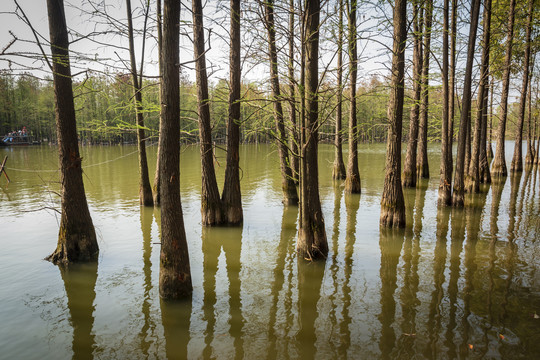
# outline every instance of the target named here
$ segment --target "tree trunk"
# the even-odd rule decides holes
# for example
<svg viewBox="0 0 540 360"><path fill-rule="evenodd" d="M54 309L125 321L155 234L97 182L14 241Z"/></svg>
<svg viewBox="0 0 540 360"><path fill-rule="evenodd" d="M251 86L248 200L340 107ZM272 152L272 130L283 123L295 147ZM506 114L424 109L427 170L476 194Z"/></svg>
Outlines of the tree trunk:
<svg viewBox="0 0 540 360"><path fill-rule="evenodd" d="M139 173L140 177L139 182L139 195L140 205L149 206L153 206L153 196L149 178L146 151L146 140L144 128L144 119L142 101L142 91L141 93L142 84L139 80L135 56L133 29L132 18L131 0L126 0L127 17L130 60L132 81L133 85L135 107L136 113L137 133L137 137L139 168ZM141 80L142 78L142 71L141 73Z"/></svg>
<svg viewBox="0 0 540 360"><path fill-rule="evenodd" d="M61 216L57 249L46 259L56 264L66 265L74 262L93 261L97 260L99 250L94 227L87 204L82 174L82 160L80 156L77 137L76 121L69 56L69 43L63 0L47 0L47 4L52 60L53 81L55 93L55 110L60 170L61 196Z"/></svg>
<svg viewBox="0 0 540 360"><path fill-rule="evenodd" d="M161 241L159 287L160 296L164 299L173 300L188 297L192 295L192 285L188 250L182 212L182 208L180 196L180 174L179 165L180 145L179 138L180 134L179 71L179 40L180 2L173 0L164 0L162 66L163 72L161 102L160 143L161 151L159 160L161 177L160 176L161 202Z"/></svg>
<svg viewBox="0 0 540 360"><path fill-rule="evenodd" d="M502 114L497 133L498 137L497 138L496 152L492 166L492 177L498 180L507 176L507 170L505 156L505 135L508 110L508 98L510 82L511 64L515 13L516 0L511 0L510 3L509 16L508 31L507 36L506 51L503 80L503 86L501 102L501 110Z"/></svg>
<svg viewBox="0 0 540 360"><path fill-rule="evenodd" d="M196 60L196 76L198 100L199 137L200 141L201 163L202 186L201 199L201 206L202 224L206 226L218 225L224 223L224 219L221 201L216 179L214 165L214 160L210 116L208 85L208 80L206 68L205 45L203 18L203 10L201 0L193 0L192 4L193 8L193 23L194 57Z"/></svg>
<svg viewBox="0 0 540 360"><path fill-rule="evenodd" d="M443 44L442 48L443 54L442 58L443 106L441 133L441 153L440 180L438 194L438 205L443 206L447 206L451 205L451 181L452 169L451 158L452 158L449 128L451 111L449 95L450 91L449 77L448 50L448 34L449 12L449 0L444 0L443 31Z"/></svg>
<svg viewBox="0 0 540 360"><path fill-rule="evenodd" d="M346 179L346 171L343 159L342 142L342 100L343 86L342 82L343 74L343 58L342 54L343 42L343 37L344 33L343 28L343 0L340 0L338 5L339 9L339 23L338 27L337 50L337 100L336 114L335 137L335 157L332 174L333 179L341 180Z"/></svg>
<svg viewBox="0 0 540 360"><path fill-rule="evenodd" d="M429 177L429 166L427 152L428 115L429 99L429 82L428 78L429 74L429 67L430 49L432 25L433 7L433 0L426 0L425 4L426 8L426 12L423 42L423 52L422 77L421 79L422 83L419 125L419 138L417 160L416 167L417 165L417 177L428 179Z"/></svg>
<svg viewBox="0 0 540 360"><path fill-rule="evenodd" d="M349 124L349 142L348 146L349 150L345 184L345 193L361 193L361 181L359 172L357 144L358 138L358 133L356 107L356 92L357 70L357 29L356 22L357 0L350 0L350 4L348 20L348 37L350 69L350 101Z"/></svg>
<svg viewBox="0 0 540 360"><path fill-rule="evenodd" d="M225 173L225 180L222 197L223 206L225 214L225 219L228 224L240 224L243 220L239 168L240 117L240 101L241 79L241 61L240 46L241 42L240 33L240 0L231 0L230 5L231 9L230 52L230 83L229 106L229 113L227 125L227 161Z"/></svg>
<svg viewBox="0 0 540 360"><path fill-rule="evenodd" d="M289 115L292 129L291 136L291 147L292 151L291 158L292 170L295 183L297 184L299 180L299 136L296 115L295 81L294 64L294 54L295 50L294 45L295 32L294 27L295 19L294 0L290 0L289 15L289 39L288 43L289 47L288 71L289 81L289 95L290 113Z"/></svg>
<svg viewBox="0 0 540 360"><path fill-rule="evenodd" d="M404 81L405 51L407 32L407 12L406 8L407 0L396 0L394 8L393 21L394 28L393 45L392 66L391 89L388 107L388 118L389 122L386 157L386 164L385 177L381 202L381 206L380 225L384 227L404 228L406 223L405 210L405 206L401 182L401 147L402 125L404 94Z"/></svg>
<svg viewBox="0 0 540 360"><path fill-rule="evenodd" d="M483 25L483 38L482 55L477 105L478 105L476 121L474 131L474 138L470 165L469 166L466 187L469 192L479 193L482 180L480 169L480 164L485 160L481 158L482 148L484 153L486 147L482 140L485 140L485 131L483 131L484 125L487 124L487 110L485 106L486 103L489 77L489 60L490 38L491 32L490 28L491 24L491 0L485 0L484 4Z"/></svg>
<svg viewBox="0 0 540 360"><path fill-rule="evenodd" d="M162 0L157 0L156 3L157 30L158 63L160 80L159 83L159 100L161 105L162 79L163 79L162 72L162 15L161 6ZM160 167L159 162L161 150L159 138L158 140L157 157L155 175L154 177L153 194L154 205L160 205L160 174L159 169ZM161 123L161 112L160 110L159 118Z"/></svg>
<svg viewBox="0 0 540 360"><path fill-rule="evenodd" d="M488 108L489 104L488 99L488 88L489 84L487 83L485 90L485 95L483 100L482 127L481 131L480 152L480 181L485 184L491 184L491 177L489 165L489 160L487 152L487 135L488 113ZM486 83L489 81L489 73L486 79Z"/></svg>
<svg viewBox="0 0 540 360"><path fill-rule="evenodd" d="M423 21L422 8L419 1L413 1L413 13L414 29L413 33L414 39L413 62L413 86L414 102L411 108L410 115L409 135L403 176L403 187L415 187L417 178L416 171L418 137L420 104L422 76L422 41Z"/></svg>
<svg viewBox="0 0 540 360"><path fill-rule="evenodd" d="M532 84L532 74L529 76L531 77L529 86L528 103L528 126L527 147L526 162L526 167L532 166L534 164L535 158L537 155L534 148L535 144L535 130L532 125ZM536 63L535 62L534 56L532 63ZM533 132L534 129L534 134Z"/></svg>
<svg viewBox="0 0 540 360"><path fill-rule="evenodd" d="M467 130L469 126L470 119L471 103L472 72L476 39L479 16L480 0L473 0L471 3L471 24L469 30L469 34L467 58L463 90L462 109L459 133L458 138L458 148L456 162L456 166L454 178L454 184L452 198L452 205L456 207L464 207L464 195L465 189L464 178L465 170L467 165L465 162L466 142Z"/></svg>
<svg viewBox="0 0 540 360"><path fill-rule="evenodd" d="M322 212L319 194L318 169L318 93L319 27L320 5L319 0L306 2L305 25L305 64L306 104L307 116L305 120L305 142L301 143L302 151L300 185L302 189L302 196L300 204L301 219L299 229L297 248L298 253L301 258L312 260L321 258L326 259L328 252L328 248L324 220Z"/></svg>
<svg viewBox="0 0 540 360"><path fill-rule="evenodd" d="M456 90L456 48L457 26L457 14L458 0L452 0L452 6L450 38L450 60L449 67L450 65L449 74L449 124L447 129L448 131L448 141L449 151L447 154L449 158L448 161L450 174L449 179L449 183L451 183L451 178L453 166L453 147L454 129Z"/></svg>
<svg viewBox="0 0 540 360"><path fill-rule="evenodd" d="M285 129L279 80L277 50L275 36L274 11L274 0L269 0L264 2L265 14L265 24L267 29L270 60L270 72L274 113L278 139L278 150L280 161L280 166L282 178L282 188L284 197L283 202L287 205L294 205L298 204L298 196L291 169L289 159L287 136Z"/></svg>
<svg viewBox="0 0 540 360"><path fill-rule="evenodd" d="M526 44L523 67L524 65L522 88L521 94L517 130L515 141L514 153L511 165L511 172L519 172L523 171L522 148L522 140L523 128L525 117L525 113L527 101L527 92L529 84L529 73L531 49L531 36L533 12L533 6L534 0L529 0L529 9L526 28Z"/></svg>
<svg viewBox="0 0 540 360"><path fill-rule="evenodd" d="M493 76L491 76L490 89L489 94L490 92L489 114L489 137L486 150L487 152L488 159L493 159L494 155L492 147L492 132L493 128L492 123L493 118L494 90L494 81Z"/></svg>

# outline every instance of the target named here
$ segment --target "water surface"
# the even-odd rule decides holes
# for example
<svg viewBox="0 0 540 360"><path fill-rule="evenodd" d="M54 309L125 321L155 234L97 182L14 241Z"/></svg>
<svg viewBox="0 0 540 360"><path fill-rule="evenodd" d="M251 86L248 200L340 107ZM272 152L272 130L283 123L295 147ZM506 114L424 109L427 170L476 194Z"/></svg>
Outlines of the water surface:
<svg viewBox="0 0 540 360"><path fill-rule="evenodd" d="M540 279L539 269L540 207L540 180L538 170L483 188L483 194L467 197L468 206L465 210L437 209L439 151L430 152L431 178L416 189L406 189L407 229L400 231L379 231L380 197L384 174L384 145L361 145L359 149L362 195L344 195L342 184L331 181L333 147L320 145L320 191L330 252L326 262L310 264L298 260L295 251L298 209L281 205L279 166L275 147L267 145L248 145L241 147L242 189L245 221L241 228L202 228L200 222L200 160L197 146L183 147L181 158L181 191L194 285L193 300L174 304L161 301L158 294L160 210L138 207L137 149L132 146L82 147L87 195L100 246L99 262L62 269L43 260L56 246L58 226L58 177L56 148L46 146L0 149L0 157L8 155L9 186L0 178L0 359L131 358L316 359L341 358L537 358L540 353ZM217 154L218 182L222 186L225 161L222 152ZM149 148L150 164L154 164L155 148Z"/></svg>

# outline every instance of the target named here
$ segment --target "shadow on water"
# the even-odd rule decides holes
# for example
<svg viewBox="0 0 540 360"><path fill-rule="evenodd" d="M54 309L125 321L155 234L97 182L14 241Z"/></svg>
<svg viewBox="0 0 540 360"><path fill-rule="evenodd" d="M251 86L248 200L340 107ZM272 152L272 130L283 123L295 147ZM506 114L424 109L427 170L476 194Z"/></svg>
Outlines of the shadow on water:
<svg viewBox="0 0 540 360"><path fill-rule="evenodd" d="M269 326L268 330L269 344L267 355L267 359L285 358L289 358L289 346L288 335L292 322L293 315L291 310L292 300L292 278L293 274L291 266L296 256L294 249L294 242L297 231L296 227L297 223L298 207L292 206L285 206L283 210L281 234L276 256L276 264L273 271L273 280L271 286L271 304L269 316ZM284 334L279 334L279 336L284 342L281 348L283 352L278 355L278 349L277 342L278 338L277 317L279 305L279 295L285 285L286 291L284 305L285 325Z"/></svg>
<svg viewBox="0 0 540 360"><path fill-rule="evenodd" d="M395 320L396 306L394 295L397 285L397 268L404 239L404 231L400 229L389 229L381 228L379 243L381 255L380 272L381 285L380 296L381 311L378 317L381 325L381 332L379 342L379 347L382 359L391 359L395 344L396 336L393 325Z"/></svg>
<svg viewBox="0 0 540 360"><path fill-rule="evenodd" d="M98 266L97 262L78 264L59 267L62 279L64 283L66 293L71 325L73 329L73 341L72 343L73 359L93 359L93 351L96 346L95 341L95 336L92 331L94 320L94 301L96 296L95 287L96 283Z"/></svg>
<svg viewBox="0 0 540 360"><path fill-rule="evenodd" d="M228 292L229 298L229 334L233 340L234 354L234 359L242 359L244 355L243 329L245 322L242 312L241 289L240 273L241 269L241 257L242 227L202 227L203 277L203 285L204 289L203 308L204 319L207 323L204 341L203 358L208 359L218 355L213 350L212 344L215 339L216 331L216 304L217 300L216 289L216 277L218 270L218 261L222 248L225 256L227 277L229 282Z"/></svg>

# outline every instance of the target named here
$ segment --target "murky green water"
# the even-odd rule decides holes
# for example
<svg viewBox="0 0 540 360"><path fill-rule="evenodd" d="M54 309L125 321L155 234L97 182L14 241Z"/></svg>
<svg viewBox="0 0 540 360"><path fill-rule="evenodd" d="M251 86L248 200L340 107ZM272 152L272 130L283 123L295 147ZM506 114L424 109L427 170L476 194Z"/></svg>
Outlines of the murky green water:
<svg viewBox="0 0 540 360"><path fill-rule="evenodd" d="M245 220L242 228L201 228L199 207L200 167L197 147L182 149L182 199L195 289L191 302L173 304L161 302L158 293L160 211L138 207L136 147L83 147L87 193L100 244L99 263L62 270L42 259L55 249L59 216L50 209L58 206L57 190L57 167L56 148L44 146L0 150L0 156L9 155L8 172L13 181L9 186L0 178L0 358L13 359L117 358L121 359L244 358L308 358L538 358L540 350L540 272L540 180L538 172L524 173L521 177L490 188L484 194L467 198L475 205L464 210L436 210L439 152L430 153L432 179L419 190L406 190L408 229L396 233L378 230L380 192L383 184L384 145L362 145L359 152L363 192L361 196L344 196L341 185L331 183L332 146L320 146L321 195L330 250L326 263L308 264L298 261L295 252L297 209L282 207L277 155L273 146L244 146L241 153L242 187ZM219 184L223 183L224 157L219 157ZM151 148L150 157L155 158L155 148Z"/></svg>

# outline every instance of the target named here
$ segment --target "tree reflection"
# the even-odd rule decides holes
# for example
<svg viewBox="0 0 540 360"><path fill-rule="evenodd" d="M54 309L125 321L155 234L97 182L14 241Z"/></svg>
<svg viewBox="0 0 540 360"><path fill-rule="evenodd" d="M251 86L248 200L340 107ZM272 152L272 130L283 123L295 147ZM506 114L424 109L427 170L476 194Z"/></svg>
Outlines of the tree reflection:
<svg viewBox="0 0 540 360"><path fill-rule="evenodd" d="M153 208L149 208L144 206L140 208L140 219L143 242L143 270L144 278L142 311L144 322L139 335L141 346L141 350L144 356L148 357L149 353L149 349L152 343L149 339L154 339L155 325L150 315L150 309L152 301L151 295L152 285L151 257L152 249L152 242L151 233L153 217Z"/></svg>
<svg viewBox="0 0 540 360"><path fill-rule="evenodd" d="M202 227L203 277L203 286L204 290L203 307L204 319L207 323L205 334L205 347L203 350L203 358L207 359L213 357L212 352L212 344L216 330L216 280L216 276L218 268L218 260L222 247L226 260L226 269L229 282L229 286L228 290L229 296L229 333L233 340L233 344L235 352L235 358L240 359L244 357L243 329L245 322L242 312L241 305L241 282L240 278L241 264L241 253L242 227L218 228Z"/></svg>
<svg viewBox="0 0 540 360"><path fill-rule="evenodd" d="M298 266L298 302L299 330L295 338L301 359L314 359L316 354L316 333L315 322L319 316L319 313L317 305L319 301L322 282L324 276L325 264L319 261L311 262L299 258L297 262Z"/></svg>
<svg viewBox="0 0 540 360"><path fill-rule="evenodd" d="M329 318L333 328L337 326L338 320L336 315L336 311L340 303L338 296L339 290L338 273L339 269L338 258L339 249L338 242L339 244L341 209L341 203L343 195L343 189L340 185L340 183L336 183L333 188L334 190L334 203L333 220L332 243L332 253L330 259L330 275L332 279L333 289L329 297L332 306L330 309ZM335 357L336 355L336 348L335 343L332 338L329 344ZM337 344L341 346L341 340L340 338Z"/></svg>
<svg viewBox="0 0 540 360"><path fill-rule="evenodd" d="M167 359L188 359L188 345L191 339L190 330L192 307L192 300L188 299L176 301L165 301L160 299L160 304L162 320L164 331L166 354Z"/></svg>
<svg viewBox="0 0 540 360"><path fill-rule="evenodd" d="M271 293L272 301L269 318L269 330L268 334L269 340L269 348L267 354L268 359L276 359L278 354L276 347L277 338L276 333L276 321L278 309L279 294L283 287L285 282L285 266L287 261L291 261L291 256L294 251L293 245L296 232L296 221L298 214L298 207L292 206L286 206L283 211L280 241L278 245L276 259L276 265L273 272L274 278L271 287ZM290 279L287 279L288 289L289 294L291 285ZM291 326L290 322L286 321L285 325L287 329ZM283 355L288 359L288 351L285 351ZM290 312L290 306L289 311L285 311L288 315ZM288 271L289 275L292 272Z"/></svg>
<svg viewBox="0 0 540 360"><path fill-rule="evenodd" d="M73 354L72 358L77 360L82 359L93 359L93 352L95 345L95 337L92 331L94 320L94 302L96 295L95 288L98 266L97 262L91 262L79 264L71 264L68 266L59 266L62 279L65 287L67 298L67 303L70 315L70 321L73 328L73 337L72 348Z"/></svg>
<svg viewBox="0 0 540 360"><path fill-rule="evenodd" d="M389 359L393 350L396 338L393 325L395 318L395 313L396 303L394 297L394 293L397 287L397 267L403 243L403 230L395 229L388 229L380 228L380 240L379 242L381 254L380 276L381 282L381 288L380 292L381 296L380 302L381 306L381 312L379 315L379 320L381 324L381 334L379 344L382 359Z"/></svg>

